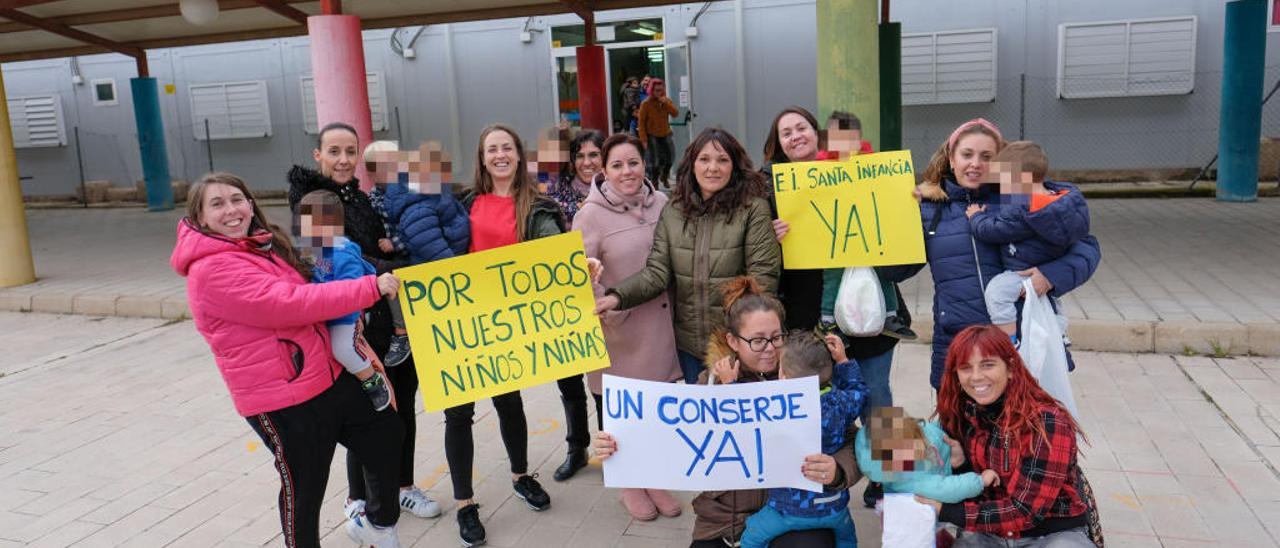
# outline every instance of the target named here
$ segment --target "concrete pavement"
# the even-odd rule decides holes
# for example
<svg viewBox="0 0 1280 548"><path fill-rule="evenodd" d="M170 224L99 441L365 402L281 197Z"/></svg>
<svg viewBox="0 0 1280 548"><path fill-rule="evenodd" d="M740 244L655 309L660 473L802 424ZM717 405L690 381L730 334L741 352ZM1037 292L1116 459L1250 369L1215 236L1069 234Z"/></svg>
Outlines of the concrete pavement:
<svg viewBox="0 0 1280 548"><path fill-rule="evenodd" d="M100 318L32 313L0 313L0 423L0 546L283 546L274 504L278 485L269 454L233 409L207 347L190 322L145 318ZM1277 546L1280 532L1280 359L1251 357L1217 359L1176 355L1078 352L1072 380L1089 444L1083 447L1082 463L1098 497L1109 546ZM492 546L686 547L693 521L688 505L680 518L644 523L632 521L617 501L617 491L602 488L601 469L595 463L566 484L549 479L563 455L563 416L555 388L545 385L524 392L530 431L530 461L554 500L549 511L534 514L512 495L495 417L488 403L477 405L476 492ZM422 413L417 434L416 482L446 507L443 517L426 520L404 515L400 528L405 546L457 547L455 519L442 447L444 422L440 413ZM902 344L895 360L892 383L899 403L918 416L933 409L927 382L928 347ZM339 449L322 515L325 546L351 546L339 526L346 482ZM871 511L856 507L855 514L861 547L879 547L879 522Z"/></svg>
<svg viewBox="0 0 1280 548"><path fill-rule="evenodd" d="M1133 352L1280 355L1280 273L1280 199L1266 198L1251 204L1220 203L1210 199L1099 199L1091 201L1092 231L1102 244L1103 260L1092 280L1063 299L1071 321L1070 334L1078 349ZM0 289L0 310L179 319L187 315L184 283L167 265L180 212L149 213L139 209L31 209L27 213L39 281L25 286ZM927 335L931 328L932 282L926 271L902 286L907 304L913 307L917 330ZM267 214L277 223L289 223L287 208L270 207Z"/></svg>

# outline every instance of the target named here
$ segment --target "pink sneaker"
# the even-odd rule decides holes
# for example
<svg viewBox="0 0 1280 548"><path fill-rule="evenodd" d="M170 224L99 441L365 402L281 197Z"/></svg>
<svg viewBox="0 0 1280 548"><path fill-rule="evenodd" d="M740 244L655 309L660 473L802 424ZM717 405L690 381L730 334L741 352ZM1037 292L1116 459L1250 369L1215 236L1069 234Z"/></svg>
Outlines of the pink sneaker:
<svg viewBox="0 0 1280 548"><path fill-rule="evenodd" d="M678 517L681 513L681 503L665 490L655 489L645 489L644 491L656 507L659 513L664 516L669 517Z"/></svg>
<svg viewBox="0 0 1280 548"><path fill-rule="evenodd" d="M636 489L629 488L622 489L621 502L633 518L642 521L650 521L656 519L658 511L655 507L654 503L649 497L644 489Z"/></svg>

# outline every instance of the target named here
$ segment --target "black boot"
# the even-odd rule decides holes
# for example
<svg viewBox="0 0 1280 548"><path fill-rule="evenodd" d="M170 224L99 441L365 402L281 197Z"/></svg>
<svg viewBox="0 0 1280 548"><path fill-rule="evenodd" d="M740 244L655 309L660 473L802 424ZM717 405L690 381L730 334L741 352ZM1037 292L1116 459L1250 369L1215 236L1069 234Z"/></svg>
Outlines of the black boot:
<svg viewBox="0 0 1280 548"><path fill-rule="evenodd" d="M577 471L586 466L587 462L586 449L590 443L590 436L587 405L587 398L582 376L578 375L559 380L558 382L566 420L566 442L568 446L568 452L565 462L552 474L555 481L564 481L575 475Z"/></svg>
<svg viewBox="0 0 1280 548"><path fill-rule="evenodd" d="M553 478L557 481L566 481L576 474L576 472L585 467L588 461L585 450L570 450L567 455L565 461L554 471Z"/></svg>

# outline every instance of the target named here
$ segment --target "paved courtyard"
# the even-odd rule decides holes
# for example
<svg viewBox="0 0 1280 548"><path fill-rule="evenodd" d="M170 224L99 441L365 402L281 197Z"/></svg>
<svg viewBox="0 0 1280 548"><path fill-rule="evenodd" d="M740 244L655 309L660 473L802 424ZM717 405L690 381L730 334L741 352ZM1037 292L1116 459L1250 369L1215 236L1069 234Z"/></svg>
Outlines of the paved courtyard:
<svg viewBox="0 0 1280 548"><path fill-rule="evenodd" d="M269 454L233 410L206 346L189 321L0 312L0 347L6 348L0 374L0 546L282 546L274 504L278 484ZM1280 359L1249 357L1221 359L1175 355L1078 352L1073 382L1089 444L1083 448L1083 465L1096 491L1110 546L1277 546L1280 539ZM642 523L630 520L613 490L603 489L599 465L593 465L565 484L549 479L563 455L563 414L554 388L545 386L526 391L531 461L554 500L550 510L534 514L510 493L506 462L490 404L478 405L476 491L492 546L652 547L687 546L693 519L687 505L683 517ZM448 499L447 467L442 450L443 424L440 413L424 413L419 420L416 482L437 499ZM927 346L907 344L896 355L893 382L900 403L919 416L932 408L927 382ZM444 500L445 515L429 521L405 515L400 530L405 546L457 547L454 507ZM340 528L345 478L340 458L335 461L322 521L326 546L351 546ZM873 513L858 506L855 513L861 547L879 547L879 524Z"/></svg>
<svg viewBox="0 0 1280 548"><path fill-rule="evenodd" d="M1266 198L1251 204L1220 203L1211 199L1096 199L1091 201L1092 232L1101 242L1104 260L1089 283L1068 295L1063 301L1072 324L1070 333L1078 349L1180 353L1186 350L1202 353L1280 355L1280 261L1280 199ZM167 262L175 237L174 227L183 212L148 213L140 209L59 209L27 211L38 280L35 284L0 290L0 310L174 318L182 318L186 311L185 282L171 272ZM902 287L921 332L930 332L932 284L928 273L921 273ZM276 223L289 224L287 208L271 207L267 213Z"/></svg>

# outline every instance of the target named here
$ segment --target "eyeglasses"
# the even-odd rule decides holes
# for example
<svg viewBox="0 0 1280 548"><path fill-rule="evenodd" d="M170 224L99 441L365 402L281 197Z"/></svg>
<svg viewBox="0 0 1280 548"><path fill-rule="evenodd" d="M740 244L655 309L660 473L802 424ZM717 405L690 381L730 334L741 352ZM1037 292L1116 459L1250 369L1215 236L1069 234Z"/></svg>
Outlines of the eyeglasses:
<svg viewBox="0 0 1280 548"><path fill-rule="evenodd" d="M759 337L748 339L732 332L733 336L746 343L753 352L762 352L766 350L766 345L770 345L779 350L785 341L785 335L781 334L771 337Z"/></svg>

